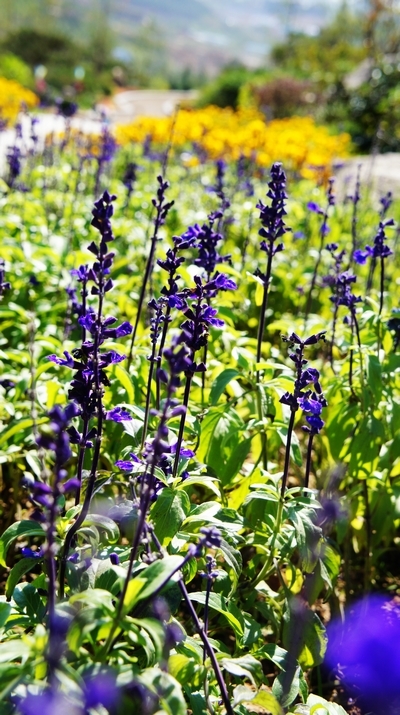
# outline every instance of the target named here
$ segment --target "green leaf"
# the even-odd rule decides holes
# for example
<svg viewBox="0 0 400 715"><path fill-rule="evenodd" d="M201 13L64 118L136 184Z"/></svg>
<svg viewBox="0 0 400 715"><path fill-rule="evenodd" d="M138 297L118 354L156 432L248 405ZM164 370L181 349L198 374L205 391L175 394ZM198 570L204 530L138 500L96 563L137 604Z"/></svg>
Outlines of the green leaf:
<svg viewBox="0 0 400 715"><path fill-rule="evenodd" d="M108 542L112 544L117 542L120 538L120 534L119 529L116 523L110 518L100 514L89 514L83 523L81 528L83 529L86 527L94 526L105 531L107 538Z"/></svg>
<svg viewBox="0 0 400 715"><path fill-rule="evenodd" d="M205 699L201 692L197 691L189 694L190 705L193 715L208 715L209 711L207 707L207 704Z"/></svg>
<svg viewBox="0 0 400 715"><path fill-rule="evenodd" d="M142 570L139 575L130 581L124 603L124 612L126 613L130 611L140 602L151 598L163 585L168 583L169 579L179 570L183 560L181 556L175 555L167 556L165 558L157 560Z"/></svg>
<svg viewBox="0 0 400 715"><path fill-rule="evenodd" d="M137 680L147 687L149 690L157 695L160 701L160 709L168 715L187 715L187 706L180 685L171 675L156 668L146 669L136 676Z"/></svg>
<svg viewBox="0 0 400 715"><path fill-rule="evenodd" d="M233 675L241 677L245 677L249 679L255 687L261 684L263 680L263 670L260 662L250 654L248 654L235 658L222 658L220 662L224 669Z"/></svg>
<svg viewBox="0 0 400 715"><path fill-rule="evenodd" d="M222 538L220 548L224 556L225 561L232 569L234 573L234 587L236 588L237 583L242 570L242 557L240 552L229 544L226 540Z"/></svg>
<svg viewBox="0 0 400 715"><path fill-rule="evenodd" d="M37 623L41 622L46 612L46 606L38 592L36 583L34 581L33 584L24 583L19 585L14 591L13 598L19 610L23 611L28 615L32 622Z"/></svg>
<svg viewBox="0 0 400 715"><path fill-rule="evenodd" d="M122 386L125 390L127 395L127 402L134 404L135 402L135 398L134 389L131 378L129 374L121 365L115 364L112 369L113 376Z"/></svg>
<svg viewBox="0 0 400 715"><path fill-rule="evenodd" d="M220 397L224 391L229 382L234 379L241 374L237 369L229 368L220 373L215 380L212 385L210 393L210 401L211 405L216 405Z"/></svg>
<svg viewBox="0 0 400 715"><path fill-rule="evenodd" d="M296 662L294 658L288 652L288 651L275 644L267 644L257 651L257 655L261 655L267 658L273 662L280 670L285 670L289 667L296 666Z"/></svg>
<svg viewBox="0 0 400 715"><path fill-rule="evenodd" d="M23 442L25 436L24 431L31 430L35 423L38 426L47 422L48 422L47 418L39 418L34 422L32 418L25 418L20 420L10 428L1 434L0 439L0 445L4 444L12 437L19 434L20 438L12 441L15 445L15 443L19 444Z"/></svg>
<svg viewBox="0 0 400 715"><path fill-rule="evenodd" d="M6 623L11 611L11 605L2 601L0 601L0 628L2 628L5 624Z"/></svg>
<svg viewBox="0 0 400 715"><path fill-rule="evenodd" d="M255 697L250 703L257 706L257 713L259 706L265 710L272 715L283 715L282 709L279 703L273 693L270 693L265 690L259 690Z"/></svg>
<svg viewBox="0 0 400 715"><path fill-rule="evenodd" d="M283 643L289 651L293 642L298 643L298 661L303 669L313 667L322 663L327 647L327 641L326 630L316 613L310 609L305 607L296 597L291 601L290 610L286 615L284 620L283 635Z"/></svg>
<svg viewBox="0 0 400 715"><path fill-rule="evenodd" d="M377 407L380 400L381 400L383 387L382 376L382 367L378 357L375 355L367 355L367 373L368 385L371 391L374 396L376 403Z"/></svg>
<svg viewBox="0 0 400 715"><path fill-rule="evenodd" d="M29 656L30 650L30 645L20 639L16 640L11 640L1 643L0 644L0 663L10 662L18 659L22 659L22 663Z"/></svg>
<svg viewBox="0 0 400 715"><path fill-rule="evenodd" d="M242 703L246 706L246 710L252 711L254 706L256 706L255 710L258 714L260 708L273 715L282 715L283 712L278 702L273 694L264 689L255 692L243 685L239 685L233 690L234 699L233 703L234 707Z"/></svg>
<svg viewBox="0 0 400 715"><path fill-rule="evenodd" d="M197 476L192 476L188 477L176 485L176 489L180 491L186 489L191 486L195 485L199 485L204 488L207 488L219 497L221 496L221 492L219 486L219 480L215 477L211 477L200 474Z"/></svg>
<svg viewBox="0 0 400 715"><path fill-rule="evenodd" d="M168 661L168 672L182 685L186 685L190 682L190 687L200 687L203 683L207 673L206 669L203 665L199 666L194 659L182 654L172 654Z"/></svg>
<svg viewBox="0 0 400 715"><path fill-rule="evenodd" d="M229 623L238 638L242 638L244 633L244 625L242 613L232 601L228 601L228 604L222 595L219 594L211 593L209 600L209 607L214 610L220 613ZM205 604L206 596L205 592L195 592L190 594L190 599L204 605Z"/></svg>
<svg viewBox="0 0 400 715"><path fill-rule="evenodd" d="M155 529L155 534L163 546L167 546L178 531L180 527L190 510L190 501L186 491L175 491L169 488L165 488L158 497L151 510L151 516Z"/></svg>
<svg viewBox="0 0 400 715"><path fill-rule="evenodd" d="M243 440L235 447L234 447L228 460L217 472L223 486L228 486L237 475L250 451L252 438L251 437Z"/></svg>
<svg viewBox="0 0 400 715"><path fill-rule="evenodd" d="M212 407L207 413L201 425L201 438L200 445L196 453L196 456L199 461L205 463L207 462L207 456L210 450L212 439L215 431L221 418L230 406L225 405L217 407Z"/></svg>
<svg viewBox="0 0 400 715"><path fill-rule="evenodd" d="M33 521L27 520L22 520L24 521L17 522L11 525L2 535L0 539L0 565L6 568L6 558L8 550L13 541L19 537L38 536L45 536L45 533L41 525Z"/></svg>
<svg viewBox="0 0 400 715"><path fill-rule="evenodd" d="M281 706L286 708L293 703L299 693L300 687L300 676L301 670L300 666L296 666L293 670L289 669L280 673L275 680L272 686L272 692Z"/></svg>
<svg viewBox="0 0 400 715"><path fill-rule="evenodd" d="M22 576L32 570L32 568L42 561L41 559L32 557L27 557L29 558L24 558L17 562L11 570L8 576L6 584L5 592L7 600L11 599L15 587L20 580Z"/></svg>

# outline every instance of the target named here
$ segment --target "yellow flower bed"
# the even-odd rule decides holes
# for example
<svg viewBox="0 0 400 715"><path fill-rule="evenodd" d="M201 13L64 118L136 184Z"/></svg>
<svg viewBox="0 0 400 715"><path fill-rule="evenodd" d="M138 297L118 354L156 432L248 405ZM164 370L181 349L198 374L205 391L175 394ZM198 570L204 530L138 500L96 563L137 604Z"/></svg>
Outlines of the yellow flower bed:
<svg viewBox="0 0 400 715"><path fill-rule="evenodd" d="M15 121L22 104L25 104L28 109L35 107L39 101L37 96L30 90L25 88L17 82L13 80L9 80L3 77L0 77L0 118L10 121Z"/></svg>
<svg viewBox="0 0 400 715"><path fill-rule="evenodd" d="M143 142L149 134L156 144L164 144L170 141L172 131L172 144L179 149L192 142L196 142L203 147L211 158L237 159L241 154L248 156L255 155L257 163L262 166L268 166L275 161L282 161L286 167L299 172L305 177L314 177L316 171L322 172L330 167L334 159L347 156L350 149L350 139L349 134L331 135L326 127L316 125L312 118L304 117L295 117L267 122L258 111L244 109L237 111L212 106L205 109L198 110L182 109L178 113L175 121L173 117L163 118L140 117L128 125L121 125L116 128L116 137L119 144L123 145L133 142Z"/></svg>

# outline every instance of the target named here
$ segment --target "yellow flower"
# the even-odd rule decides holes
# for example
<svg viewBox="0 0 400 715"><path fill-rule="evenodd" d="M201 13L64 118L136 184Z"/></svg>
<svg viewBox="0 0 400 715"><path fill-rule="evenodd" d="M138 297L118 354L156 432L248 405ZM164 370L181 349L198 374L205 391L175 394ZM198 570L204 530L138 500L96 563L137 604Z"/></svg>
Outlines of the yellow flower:
<svg viewBox="0 0 400 715"><path fill-rule="evenodd" d="M25 88L16 81L0 77L0 118L10 121L14 121L16 118L23 104L29 109L35 107L39 101L37 96L30 90Z"/></svg>
<svg viewBox="0 0 400 715"><path fill-rule="evenodd" d="M347 156L351 147L349 134L331 135L326 127L316 125L313 119L308 117L295 117L267 122L262 114L253 109L241 109L237 111L210 106L204 109L197 110L183 109L179 111L175 119L171 117L165 118L139 117L131 124L117 127L115 132L118 144L141 143L149 136L156 145L171 143L176 149L181 150L195 142L203 148L211 159L236 159L242 154L249 157L253 155L258 165L268 166L275 161L282 161L287 169L295 170L305 177L326 176L331 169L332 163L336 158Z"/></svg>

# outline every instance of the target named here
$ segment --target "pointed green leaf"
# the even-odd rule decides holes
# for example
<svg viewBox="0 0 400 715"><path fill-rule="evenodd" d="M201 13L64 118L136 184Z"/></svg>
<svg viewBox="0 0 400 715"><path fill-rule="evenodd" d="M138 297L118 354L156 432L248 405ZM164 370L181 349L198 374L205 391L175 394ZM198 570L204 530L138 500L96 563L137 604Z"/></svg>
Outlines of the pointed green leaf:
<svg viewBox="0 0 400 715"><path fill-rule="evenodd" d="M45 532L40 524L36 522L28 520L22 520L24 521L17 522L11 525L2 535L0 539L0 565L6 568L6 558L8 550L13 541L19 537L26 536L24 537L35 536L45 536Z"/></svg>

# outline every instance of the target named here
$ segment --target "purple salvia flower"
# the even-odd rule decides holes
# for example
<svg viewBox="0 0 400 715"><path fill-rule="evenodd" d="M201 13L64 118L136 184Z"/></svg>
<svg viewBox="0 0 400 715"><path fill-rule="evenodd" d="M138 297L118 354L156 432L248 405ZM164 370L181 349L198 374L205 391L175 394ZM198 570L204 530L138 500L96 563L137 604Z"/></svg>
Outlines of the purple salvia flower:
<svg viewBox="0 0 400 715"><path fill-rule="evenodd" d="M340 679L347 687L352 695L357 695L357 699L365 710L384 715L397 712L400 693L400 610L397 602L379 594L369 594L365 599L349 605L345 612L344 623L341 618L328 624L328 648L325 659L331 669L340 669Z"/></svg>
<svg viewBox="0 0 400 715"><path fill-rule="evenodd" d="M316 368L306 367L309 361L304 358L304 351L306 347L317 344L320 340L325 340L325 330L303 340L295 333L284 339L288 343L291 350L289 357L295 363L296 375L293 392L286 392L280 399L280 403L290 406L290 417L286 447L284 471L282 480L281 497L284 497L289 470L291 440L296 412L300 408L309 413L306 417L308 425L302 428L309 433L305 482L305 487L308 487L311 465L312 442L314 435L318 434L324 423L320 416L322 408L328 404L323 395L319 379L319 372Z"/></svg>
<svg viewBox="0 0 400 715"><path fill-rule="evenodd" d="M115 422L119 422L130 421L132 418L131 414L119 406L117 406L107 412L105 416L107 420L110 420Z"/></svg>
<svg viewBox="0 0 400 715"><path fill-rule="evenodd" d="M134 162L129 162L126 168L123 176L122 181L127 190L126 199L128 203L130 197L133 192L134 186L137 179L138 165Z"/></svg>
<svg viewBox="0 0 400 715"><path fill-rule="evenodd" d="M260 220L263 227L258 231L262 239L260 246L261 250L267 254L267 265L265 271L257 268L254 274L262 280L264 287L257 340L257 353L256 360L260 363L262 345L264 333L272 268L272 258L284 249L284 245L280 240L285 234L289 230L285 224L284 219L286 212L285 203L287 198L286 189L286 176L282 168L282 164L278 162L272 165L271 172L271 179L268 185L269 189L267 195L271 202L269 206L264 205L262 201L258 202L257 207L260 211Z"/></svg>

